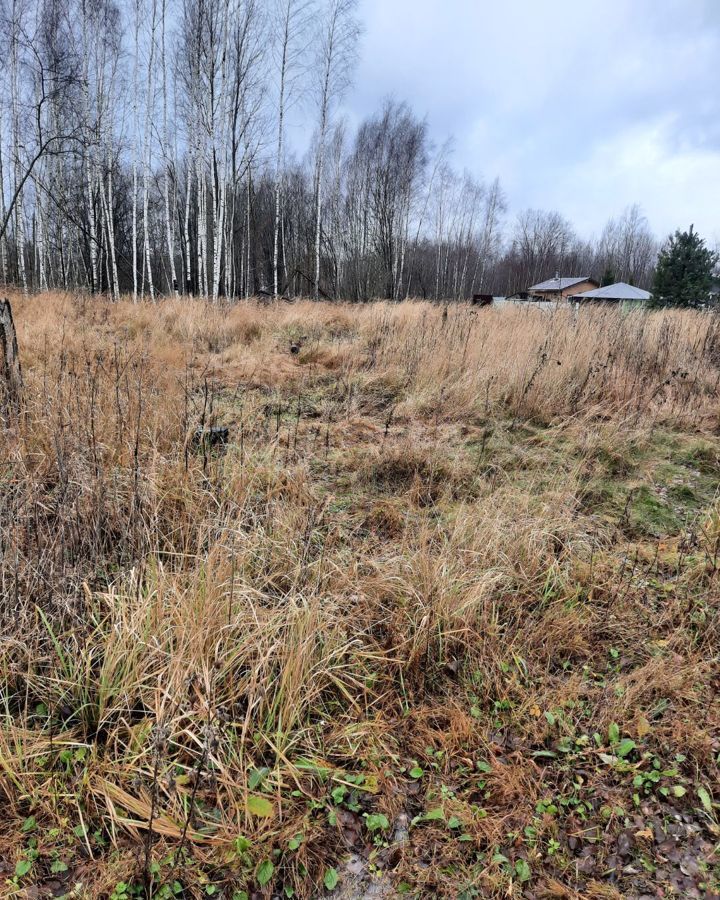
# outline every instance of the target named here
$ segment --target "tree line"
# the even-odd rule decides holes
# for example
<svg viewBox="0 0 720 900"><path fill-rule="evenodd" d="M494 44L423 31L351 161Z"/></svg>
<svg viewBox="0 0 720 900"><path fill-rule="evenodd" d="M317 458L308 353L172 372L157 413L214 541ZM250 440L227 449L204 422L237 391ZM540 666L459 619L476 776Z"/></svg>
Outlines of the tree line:
<svg viewBox="0 0 720 900"><path fill-rule="evenodd" d="M559 272L650 287L659 247L639 207L632 206L606 224L598 240L581 240L570 223L556 212L525 210L511 221L499 179L483 180L453 167L450 144L434 147L427 122L402 101L389 100L352 131L341 116L342 101L352 81L361 33L356 0L124 0L0 0L0 55L7 61L0 74L0 280L29 290L78 289L137 298L174 293L209 297L253 295L335 297L361 301L376 297L461 299L476 293L512 294ZM300 156L287 134L290 122L302 121L310 146Z"/></svg>

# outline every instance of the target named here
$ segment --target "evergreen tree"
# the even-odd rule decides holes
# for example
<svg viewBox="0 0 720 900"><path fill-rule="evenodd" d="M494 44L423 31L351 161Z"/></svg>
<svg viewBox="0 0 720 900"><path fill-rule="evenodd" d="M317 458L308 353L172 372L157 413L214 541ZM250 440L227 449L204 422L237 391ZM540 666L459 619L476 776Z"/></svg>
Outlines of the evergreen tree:
<svg viewBox="0 0 720 900"><path fill-rule="evenodd" d="M617 280L614 269L612 267L608 266L604 271L601 277L601 287L609 286L615 284Z"/></svg>
<svg viewBox="0 0 720 900"><path fill-rule="evenodd" d="M685 232L675 231L659 254L653 286L652 306L699 307L707 303L712 283L714 269L718 262L719 255L708 249L691 224L689 231Z"/></svg>

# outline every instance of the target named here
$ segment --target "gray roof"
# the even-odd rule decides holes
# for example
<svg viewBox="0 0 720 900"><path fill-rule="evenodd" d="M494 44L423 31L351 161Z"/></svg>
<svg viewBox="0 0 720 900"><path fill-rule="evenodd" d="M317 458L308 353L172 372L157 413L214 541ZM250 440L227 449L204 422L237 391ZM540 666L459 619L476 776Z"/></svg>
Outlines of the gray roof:
<svg viewBox="0 0 720 900"><path fill-rule="evenodd" d="M553 278L532 286L527 290L532 291L560 291L586 281L590 280L589 276L582 276L578 277L565 277Z"/></svg>
<svg viewBox="0 0 720 900"><path fill-rule="evenodd" d="M602 300L627 300L646 301L651 298L650 292L638 288L625 283L622 282L584 292L573 296L579 299L584 299L591 300L595 299Z"/></svg>

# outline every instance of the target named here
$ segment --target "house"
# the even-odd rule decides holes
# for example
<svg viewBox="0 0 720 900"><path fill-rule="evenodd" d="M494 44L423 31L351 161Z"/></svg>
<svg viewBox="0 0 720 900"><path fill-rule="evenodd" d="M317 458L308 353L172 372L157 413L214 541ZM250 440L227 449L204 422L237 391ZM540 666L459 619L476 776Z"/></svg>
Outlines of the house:
<svg viewBox="0 0 720 900"><path fill-rule="evenodd" d="M564 277L557 275L553 278L532 286L528 290L531 299L536 299L548 301L556 301L565 300L573 295L600 287L599 283L593 279L586 276Z"/></svg>
<svg viewBox="0 0 720 900"><path fill-rule="evenodd" d="M651 297L651 293L623 282L578 293L573 293L571 299L578 302L600 302L621 303L625 305L638 305L646 303Z"/></svg>

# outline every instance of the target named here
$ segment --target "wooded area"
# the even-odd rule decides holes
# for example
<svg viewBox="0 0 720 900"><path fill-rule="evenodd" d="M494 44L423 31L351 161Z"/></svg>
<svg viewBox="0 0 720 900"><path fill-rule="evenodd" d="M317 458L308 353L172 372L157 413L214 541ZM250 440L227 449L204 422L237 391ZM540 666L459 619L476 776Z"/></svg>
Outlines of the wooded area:
<svg viewBox="0 0 720 900"><path fill-rule="evenodd" d="M30 290L59 288L152 297L175 292L213 298L259 294L365 299L409 297L460 299L479 291L510 294L561 270L649 286L658 246L638 206L609 222L597 241L584 241L558 213L527 209L510 222L501 183L454 170L449 143L434 148L427 123L403 102L390 100L352 131L340 116L342 98L351 82L360 32L355 0L131 0L123 6L108 0L1 0L0 52L7 61L0 76L0 281ZM299 120L312 139L303 155L289 138L289 121Z"/></svg>

